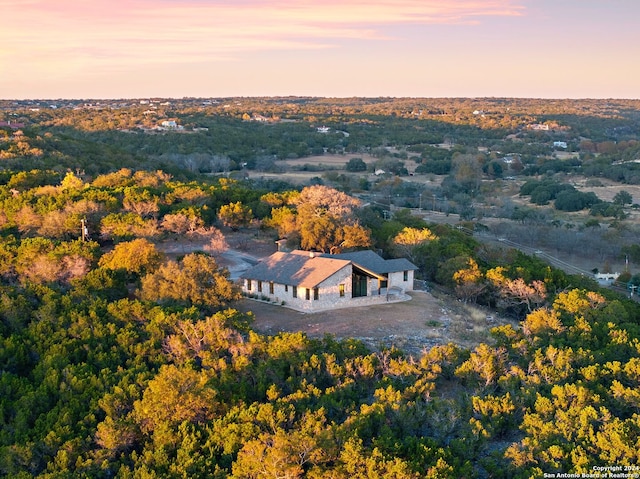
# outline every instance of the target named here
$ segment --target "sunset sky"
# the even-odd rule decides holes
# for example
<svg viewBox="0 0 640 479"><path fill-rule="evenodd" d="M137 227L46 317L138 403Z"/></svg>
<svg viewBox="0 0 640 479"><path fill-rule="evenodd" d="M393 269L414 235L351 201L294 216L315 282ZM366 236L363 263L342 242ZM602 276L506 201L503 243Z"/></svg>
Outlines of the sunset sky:
<svg viewBox="0 0 640 479"><path fill-rule="evenodd" d="M300 95L335 97L351 96L597 98L640 98L640 0L631 0L139 0L0 0L0 99L53 98L103 98L255 96Z"/></svg>

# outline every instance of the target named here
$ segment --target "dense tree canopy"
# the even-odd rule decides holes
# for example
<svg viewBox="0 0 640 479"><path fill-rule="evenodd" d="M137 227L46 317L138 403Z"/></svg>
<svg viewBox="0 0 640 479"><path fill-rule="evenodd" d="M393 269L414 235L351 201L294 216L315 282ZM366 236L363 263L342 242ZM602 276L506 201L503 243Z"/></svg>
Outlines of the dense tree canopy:
<svg viewBox="0 0 640 479"><path fill-rule="evenodd" d="M400 158L418 162L417 172L449 176L433 190L433 207L448 215L447 201L468 205L485 194L487 175L512 174L517 163L538 176L519 191L537 206L513 210L515 236L533 235L532 223L548 223L540 233L566 243L570 223L544 221L540 206L546 203L577 205L622 219L632 200L621 191L611 203L601 203L570 185L546 179L555 172L572 171L638 184L637 101L490 99L324 99L287 97L275 99L224 99L206 104L197 99L155 104L157 116L177 118L187 127L183 135L154 130L156 122L143 106L69 104L69 108L31 110L26 103L0 101L0 115L23 122L22 132L0 126L0 415L0 476L14 478L94 477L99 478L301 477L316 478L527 478L555 474L591 474L602 465L636 466L640 461L640 309L638 304L581 276L567 275L536 257L480 243L464 229L429 223L392 204L391 192L404 191L416 201L420 192L398 178L383 179L378 186L389 202L362 207L359 200L329 186L302 187L196 175L277 166L280 160L318 153L374 154L377 162L402 174ZM419 277L467 302L475 302L514 319L513 325L492 328L490 341L467 348L452 344L430 345L411 355L399 349L380 346L374 349L355 339L311 338L301 333L258 334L251 327L253 316L234 309L238 293L220 262L205 253L161 255L161 247L185 239L218 256L229 244L215 226L251 229L249 234L271 234L269 227L305 248L331 251L372 246L389 256L411 254ZM561 160L550 147L556 139L566 140L579 157ZM635 239L619 251L633 262L640 256ZM612 227L602 233L604 251L608 238L625 230ZM314 125L327 123L335 132L319 135ZM251 121L255 114L271 120L268 124ZM628 274L629 284L639 285L638 275ZM532 130L531 124L545 124L549 130Z"/></svg>
<svg viewBox="0 0 640 479"><path fill-rule="evenodd" d="M422 275L452 288L464 300L488 304L522 319L521 328L502 326L493 330L494 341L469 351L452 345L433 347L414 357L392 348L371 351L358 341L312 340L297 332L264 337L250 330L251 317L229 308L238 296L225 271L207 254L190 254L168 262L149 239L135 238L101 252L97 243L4 234L1 248L2 264L0 350L0 472L10 477L90 476L253 477L288 474L292 477L532 477L548 471L585 471L613 456L621 465L637 463L638 443L628 432L640 427L635 414L640 310L636 304L586 289L570 288L577 281L526 255L496 256L458 229L426 224L401 210L386 222L372 211L354 213L358 202L322 187L313 192L263 196L273 208L270 221L284 228L323 226L310 232L329 249L340 240L344 247L366 243L359 221L373 225L376 240L410 248ZM201 237L221 240L219 230L202 225ZM316 222L297 222L300 208ZM116 186L102 190L110 197L118 197ZM181 210L159 210L163 218Z"/></svg>

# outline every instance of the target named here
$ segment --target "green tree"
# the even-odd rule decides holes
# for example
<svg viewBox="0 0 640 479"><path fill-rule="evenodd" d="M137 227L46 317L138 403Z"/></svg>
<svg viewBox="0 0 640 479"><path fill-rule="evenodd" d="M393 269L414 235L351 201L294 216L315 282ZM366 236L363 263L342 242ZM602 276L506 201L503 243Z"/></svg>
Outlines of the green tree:
<svg viewBox="0 0 640 479"><path fill-rule="evenodd" d="M452 173L454 176L456 181L463 187L465 191L473 194L478 191L482 177L482 169L481 158L468 154L454 154L452 161Z"/></svg>
<svg viewBox="0 0 640 479"><path fill-rule="evenodd" d="M621 191L617 192L613 198L613 203L622 206L633 203L633 198L631 194L625 190L619 190Z"/></svg>
<svg viewBox="0 0 640 479"><path fill-rule="evenodd" d="M456 375L463 377L475 377L485 388L496 383L504 373L506 369L508 356L505 347L493 348L485 344L480 344L465 362L457 368Z"/></svg>
<svg viewBox="0 0 640 479"><path fill-rule="evenodd" d="M355 172L366 171L367 167L366 163L361 159L363 158L355 157L349 160L345 165L345 169L350 172Z"/></svg>
<svg viewBox="0 0 640 479"><path fill-rule="evenodd" d="M265 226L277 229L279 237L283 238L287 237L292 233L297 230L297 226L296 222L297 218L295 211L291 208L286 206L273 208L271 212L271 217L264 221Z"/></svg>
<svg viewBox="0 0 640 479"><path fill-rule="evenodd" d="M365 449L361 439L357 437L347 439L340 453L338 464L336 468L340 478L369 479L397 478L398 479L418 479L420 475L411 470L408 463L400 458L387 458L378 447L370 451ZM442 476L434 474L428 477L448 477L448 475Z"/></svg>
<svg viewBox="0 0 640 479"><path fill-rule="evenodd" d="M340 245L340 226L337 219L330 216L313 216L301 221L300 228L301 248L307 250L315 250L325 252L329 252L334 245Z"/></svg>
<svg viewBox="0 0 640 479"><path fill-rule="evenodd" d="M478 265L474 259L468 258L468 267L456 271L453 275L453 279L456 283L455 290L458 297L462 298L465 302L469 300L476 301L478 297L487 287L484 281L484 277Z"/></svg>
<svg viewBox="0 0 640 479"><path fill-rule="evenodd" d="M360 204L358 200L327 186L316 185L302 189L300 194L292 199L297 209L295 213L288 207L275 208L272 212L272 217L267 224L277 227L280 234L286 233L289 238L299 236L302 249L336 253L345 248L365 247L371 245L370 230L360 225L354 213L355 208Z"/></svg>
<svg viewBox="0 0 640 479"><path fill-rule="evenodd" d="M77 191L81 190L84 186L83 181L74 174L72 172L68 172L62 181L60 187L62 191Z"/></svg>
<svg viewBox="0 0 640 479"><path fill-rule="evenodd" d="M394 252L399 256L405 256L412 260L415 259L416 252L419 247L427 243L438 239L436 235L428 228L420 228L406 227L393 237L392 243Z"/></svg>
<svg viewBox="0 0 640 479"><path fill-rule="evenodd" d="M371 246L371 234L370 230L356 223L357 224L347 224L342 227L341 236L340 235L341 243L337 248L341 249L344 248L363 248Z"/></svg>
<svg viewBox="0 0 640 479"><path fill-rule="evenodd" d="M56 282L67 283L87 274L96 258L97 244L92 242L75 241L71 242L56 242L43 238L27 238L22 241L16 252L15 270L22 279L40 283L52 283Z"/></svg>
<svg viewBox="0 0 640 479"><path fill-rule="evenodd" d="M210 368L217 369L224 368L218 360L222 357L226 357L230 349L234 350L236 354L243 350L242 345L244 341L237 328L246 323L248 316L242 315L236 310L228 309L217 313L202 320L194 321L190 318L177 321L173 326L174 333L165 338L165 348L173 360L179 364L185 364L197 359L203 368Z"/></svg>
<svg viewBox="0 0 640 479"><path fill-rule="evenodd" d="M129 273L139 275L143 275L155 271L160 265L163 259L163 254L157 250L154 244L143 238L139 238L134 240L117 244L112 251L105 254L100 258L99 265L104 268L112 270L123 270Z"/></svg>
<svg viewBox="0 0 640 479"><path fill-rule="evenodd" d="M491 161L491 162L484 164L482 167L483 172L489 176L493 178L501 178L503 175L503 163L498 161Z"/></svg>
<svg viewBox="0 0 640 479"><path fill-rule="evenodd" d="M194 305L209 310L214 310L225 306L230 302L240 298L237 288L228 280L229 272L219 268L214 258L204 254L196 254L192 253L185 256L180 262L170 261L160 266L155 272L148 274L142 278L140 294L142 299L163 302L174 302L189 306Z"/></svg>
<svg viewBox="0 0 640 479"><path fill-rule="evenodd" d="M235 231L239 230L242 227L248 225L253 217L252 211L249 207L242 204L243 203L240 201L221 206L218 215L224 226L228 227Z"/></svg>
<svg viewBox="0 0 640 479"><path fill-rule="evenodd" d="M278 477L291 479L304 477L305 468L311 463L318 462L323 455L323 451L319 448L317 435L309 434L302 431L294 431L289 433L279 428L275 433L263 433L258 438L248 441L238 453L237 459L233 465L233 478L264 479Z"/></svg>
<svg viewBox="0 0 640 479"><path fill-rule="evenodd" d="M555 208L562 211L579 211L586 208L589 208L601 201L593 192L585 193L575 190L571 190L567 189L562 191L557 194L554 204Z"/></svg>
<svg viewBox="0 0 640 479"><path fill-rule="evenodd" d="M145 220L140 215L133 213L113 213L104 217L101 222L100 229L101 237L120 241L123 240L131 239L137 236L146 237L152 237L158 235L158 228L157 221L151 219Z"/></svg>
<svg viewBox="0 0 640 479"><path fill-rule="evenodd" d="M198 372L188 368L179 368L173 365L166 365L161 367L158 373L149 383L143 395L142 399L134 403L133 418L143 433L149 433L164 425L174 427L185 421L197 423L202 423L212 418L219 406L216 400L216 391L207 384L209 378L205 372Z"/></svg>
<svg viewBox="0 0 640 479"><path fill-rule="evenodd" d="M147 189L142 189L134 187L127 187L124 189L123 208L126 210L146 218L152 217L155 218L159 210L159 199L151 194L151 192Z"/></svg>

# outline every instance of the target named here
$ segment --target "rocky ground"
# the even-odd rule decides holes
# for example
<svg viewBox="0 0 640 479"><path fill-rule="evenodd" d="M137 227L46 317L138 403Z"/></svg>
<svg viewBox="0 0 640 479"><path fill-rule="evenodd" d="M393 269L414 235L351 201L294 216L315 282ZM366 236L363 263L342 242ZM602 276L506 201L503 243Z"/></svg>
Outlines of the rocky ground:
<svg viewBox="0 0 640 479"><path fill-rule="evenodd" d="M510 322L505 318L499 318L489 311L476 306L466 305L445 295L422 292L411 292L409 301L312 313L303 313L278 305L247 299L242 300L236 307L242 311L255 313L253 328L260 333L274 335L280 332L292 332L301 331L313 338L321 338L328 333L338 339L354 338L362 341L373 349L394 346L409 354L418 355L424 350L440 344L454 343L471 349L482 342L490 341L489 331L492 327Z"/></svg>

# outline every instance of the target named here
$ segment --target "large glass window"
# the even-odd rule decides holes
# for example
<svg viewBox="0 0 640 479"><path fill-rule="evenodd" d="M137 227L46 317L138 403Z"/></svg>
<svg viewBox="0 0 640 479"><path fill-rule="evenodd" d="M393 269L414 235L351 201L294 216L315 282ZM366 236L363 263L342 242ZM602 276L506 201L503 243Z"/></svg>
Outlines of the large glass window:
<svg viewBox="0 0 640 479"><path fill-rule="evenodd" d="M367 284L368 280L367 276L354 273L352 277L352 297L360 297L367 296Z"/></svg>

